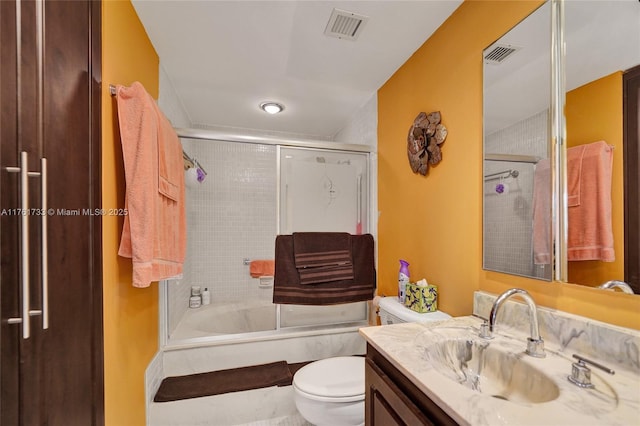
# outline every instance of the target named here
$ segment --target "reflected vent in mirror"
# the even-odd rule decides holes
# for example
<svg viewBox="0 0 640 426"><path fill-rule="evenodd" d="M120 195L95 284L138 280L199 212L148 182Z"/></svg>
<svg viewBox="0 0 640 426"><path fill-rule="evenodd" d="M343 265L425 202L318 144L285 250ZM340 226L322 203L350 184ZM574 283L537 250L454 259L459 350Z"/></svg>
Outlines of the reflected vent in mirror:
<svg viewBox="0 0 640 426"><path fill-rule="evenodd" d="M486 64L499 64L503 62L508 58L521 49L522 48L517 46L511 45L502 45L498 44L489 49L484 56L484 60Z"/></svg>
<svg viewBox="0 0 640 426"><path fill-rule="evenodd" d="M324 32L325 35L342 39L352 40L356 40L360 34L364 25L367 21L369 17L344 10L334 8L332 12Z"/></svg>

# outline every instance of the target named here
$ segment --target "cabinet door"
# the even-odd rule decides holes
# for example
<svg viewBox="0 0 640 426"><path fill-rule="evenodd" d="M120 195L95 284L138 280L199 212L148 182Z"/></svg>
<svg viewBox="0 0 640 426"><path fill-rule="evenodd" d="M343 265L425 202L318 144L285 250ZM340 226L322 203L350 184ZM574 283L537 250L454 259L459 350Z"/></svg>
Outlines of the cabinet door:
<svg viewBox="0 0 640 426"><path fill-rule="evenodd" d="M28 315L27 311L41 309L41 300L32 284L40 279L40 259L39 254L34 257L31 248L37 247L39 240L38 229L29 229L35 223L24 209L27 205L38 207L34 202L40 193L39 177L31 178L23 175L22 171L39 171L40 148L38 144L35 121L37 106L35 78L38 64L36 60L35 3L29 2L1 1L0 6L0 55L2 59L0 73L0 98L2 102L0 121L0 211L0 247L1 251L0 274L0 312L2 316L0 327L1 362L0 367L0 421L2 425L34 424L38 422L37 410L32 409L42 404L39 382L41 364L36 357L41 348L41 317ZM25 324L24 317L29 317L31 325Z"/></svg>
<svg viewBox="0 0 640 426"><path fill-rule="evenodd" d="M371 417L373 426L401 426L404 424L398 417L393 409L380 393L374 390L373 397L372 415Z"/></svg>
<svg viewBox="0 0 640 426"><path fill-rule="evenodd" d="M366 395L365 400L365 424L368 426L393 426L397 425L401 426L434 425L431 421L393 382L381 369L374 364L371 360L367 359L365 366Z"/></svg>
<svg viewBox="0 0 640 426"><path fill-rule="evenodd" d="M103 425L101 239L101 219L84 213L100 207L100 1L2 0L0 4L1 55L0 84L1 115L0 120L0 241L1 252L0 269L0 425ZM42 219L43 194L47 194L49 213ZM16 167L31 172L25 186ZM25 336L24 305L25 299L30 323ZM29 195L26 203L21 198L26 188ZM44 163L48 173L43 173Z"/></svg>

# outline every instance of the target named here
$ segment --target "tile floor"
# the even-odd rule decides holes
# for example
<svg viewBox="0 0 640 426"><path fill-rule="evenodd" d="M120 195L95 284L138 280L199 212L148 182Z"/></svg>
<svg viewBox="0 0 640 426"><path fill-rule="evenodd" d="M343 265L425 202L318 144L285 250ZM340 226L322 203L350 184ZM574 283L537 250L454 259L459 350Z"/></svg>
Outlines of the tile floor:
<svg viewBox="0 0 640 426"><path fill-rule="evenodd" d="M149 411L148 426L312 426L300 416L295 407L293 390L291 386L276 387L272 387L240 392L168 402L150 404Z"/></svg>
<svg viewBox="0 0 640 426"><path fill-rule="evenodd" d="M294 415L286 416L272 419L248 423L239 426L314 426L308 422L299 414Z"/></svg>

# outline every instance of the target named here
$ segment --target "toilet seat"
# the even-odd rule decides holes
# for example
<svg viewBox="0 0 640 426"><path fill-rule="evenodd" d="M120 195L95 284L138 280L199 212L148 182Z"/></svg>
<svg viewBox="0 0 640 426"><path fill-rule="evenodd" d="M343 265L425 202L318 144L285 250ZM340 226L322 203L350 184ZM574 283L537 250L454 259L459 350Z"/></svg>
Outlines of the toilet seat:
<svg viewBox="0 0 640 426"><path fill-rule="evenodd" d="M364 399L365 391L364 365L365 361L364 357L352 356L328 358L310 363L298 370L293 379L293 387L304 396L312 400L330 402L352 402Z"/></svg>

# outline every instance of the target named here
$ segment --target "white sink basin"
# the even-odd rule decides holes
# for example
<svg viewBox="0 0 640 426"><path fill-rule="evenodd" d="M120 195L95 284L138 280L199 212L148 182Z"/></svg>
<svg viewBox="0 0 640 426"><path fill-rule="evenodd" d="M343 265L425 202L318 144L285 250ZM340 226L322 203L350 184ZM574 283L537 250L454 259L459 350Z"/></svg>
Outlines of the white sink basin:
<svg viewBox="0 0 640 426"><path fill-rule="evenodd" d="M477 327L446 325L428 328L417 336L415 343L423 358L432 366L435 371L453 381L475 392L512 403L529 406L558 400L561 394L561 387L571 392L589 398L593 397L601 401L601 409L606 412L613 410L618 406L618 395L597 371L591 374L598 391L589 393L573 385L567 386L567 376L570 372L571 359L552 351L546 351L546 358L531 357L524 352L526 346L525 338L514 339L498 334L492 339L479 338Z"/></svg>
<svg viewBox="0 0 640 426"><path fill-rule="evenodd" d="M453 335L441 340L432 341L426 348L426 357L440 373L462 385L475 391L508 401L527 404L549 402L559 397L559 388L552 379L528 361L529 356L523 353L517 353L507 352L491 344L491 340L487 340L464 333L453 331Z"/></svg>

